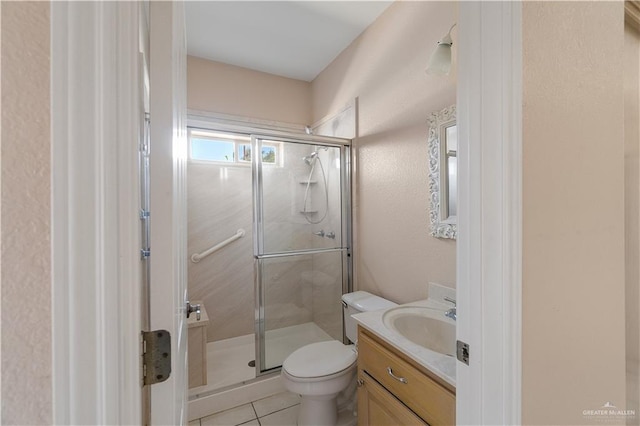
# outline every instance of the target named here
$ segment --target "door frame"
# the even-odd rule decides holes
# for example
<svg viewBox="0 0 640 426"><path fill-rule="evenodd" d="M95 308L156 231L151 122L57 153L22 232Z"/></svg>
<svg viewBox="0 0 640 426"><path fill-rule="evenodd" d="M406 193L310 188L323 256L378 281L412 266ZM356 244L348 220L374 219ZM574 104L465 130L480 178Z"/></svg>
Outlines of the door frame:
<svg viewBox="0 0 640 426"><path fill-rule="evenodd" d="M138 121L133 107L137 105L138 2L53 2L51 8L52 70L52 238L53 402L55 423L116 424L140 424L139 351L140 294L136 286L139 276L137 257L139 238L137 213L138 192L129 184L137 179L137 149ZM460 204L468 209L459 215L458 264L458 337L471 345L471 366L458 365L457 419L460 424L521 424L521 405L522 169L522 80L522 22L520 2L463 2L459 4L458 97L458 121L460 125L460 161L469 172L460 175Z"/></svg>
<svg viewBox="0 0 640 426"><path fill-rule="evenodd" d="M163 381L150 386L150 424L185 424L187 420L187 402L188 394L186 305L187 301L187 207L186 188L187 132L186 41L184 9L184 3L180 1L153 1L149 3L150 15L149 27L150 31L150 192L150 275L149 310L150 330L169 330L171 341L171 374Z"/></svg>
<svg viewBox="0 0 640 426"><path fill-rule="evenodd" d="M52 202L52 286L53 420L55 424L141 424L140 347L140 259L139 188L131 183L138 180L138 139L140 132L139 101L139 33L143 10L140 2L51 2L51 24Z"/></svg>
<svg viewBox="0 0 640 426"><path fill-rule="evenodd" d="M462 424L521 424L522 244L522 6L520 2L461 2L459 6L458 91L457 99L459 134L459 208L457 251L457 338L470 345L470 366L457 362L457 423Z"/></svg>

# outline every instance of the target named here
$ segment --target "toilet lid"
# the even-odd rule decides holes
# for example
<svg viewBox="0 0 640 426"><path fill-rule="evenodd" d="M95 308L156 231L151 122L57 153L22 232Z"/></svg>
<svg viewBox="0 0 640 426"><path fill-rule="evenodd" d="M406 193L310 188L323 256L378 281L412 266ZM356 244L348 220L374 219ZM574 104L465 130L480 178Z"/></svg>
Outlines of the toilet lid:
<svg viewBox="0 0 640 426"><path fill-rule="evenodd" d="M358 359L353 345L347 346L336 340L321 342L310 344L298 349L288 356L284 362L283 367L287 373L293 376L303 378L321 377L337 373L351 366Z"/></svg>

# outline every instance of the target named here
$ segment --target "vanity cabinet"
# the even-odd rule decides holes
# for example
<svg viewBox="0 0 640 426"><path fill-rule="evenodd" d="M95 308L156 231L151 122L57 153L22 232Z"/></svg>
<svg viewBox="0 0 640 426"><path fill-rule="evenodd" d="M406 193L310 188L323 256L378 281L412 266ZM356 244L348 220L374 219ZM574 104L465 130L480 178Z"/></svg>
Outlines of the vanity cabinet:
<svg viewBox="0 0 640 426"><path fill-rule="evenodd" d="M358 334L358 426L379 425L455 425L455 391L450 385L439 380L432 373L363 328L359 327Z"/></svg>
<svg viewBox="0 0 640 426"><path fill-rule="evenodd" d="M422 419L417 416L401 402L373 379L366 372L359 375L360 382L359 383L360 387L358 391L358 425L383 425L387 426L404 425L427 425Z"/></svg>

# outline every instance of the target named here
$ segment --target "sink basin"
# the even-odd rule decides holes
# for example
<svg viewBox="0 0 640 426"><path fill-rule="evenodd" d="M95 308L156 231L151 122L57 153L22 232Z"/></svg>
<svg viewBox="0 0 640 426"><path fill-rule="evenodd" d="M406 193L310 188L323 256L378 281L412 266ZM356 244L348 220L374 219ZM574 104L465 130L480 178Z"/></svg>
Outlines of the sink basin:
<svg viewBox="0 0 640 426"><path fill-rule="evenodd" d="M401 306L389 310L384 313L382 319L385 326L390 330L399 334L410 341L429 350L450 356L454 356L456 349L456 327L454 321L444 316L445 311L428 307L412 306Z"/></svg>

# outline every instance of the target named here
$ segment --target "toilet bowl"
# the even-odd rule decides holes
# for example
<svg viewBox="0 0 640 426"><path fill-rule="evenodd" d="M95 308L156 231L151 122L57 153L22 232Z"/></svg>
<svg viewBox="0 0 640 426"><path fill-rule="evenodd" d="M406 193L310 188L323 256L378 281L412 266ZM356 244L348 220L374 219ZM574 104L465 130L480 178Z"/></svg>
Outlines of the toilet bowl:
<svg viewBox="0 0 640 426"><path fill-rule="evenodd" d="M291 354L284 362L281 373L285 386L290 392L299 394L302 396L298 419L298 425L335 425L337 418L336 399L339 393L348 387L355 377L357 356L354 345L345 345L335 340L310 344L299 349Z"/></svg>
<svg viewBox="0 0 640 426"><path fill-rule="evenodd" d="M355 382L357 354L354 344L346 345L339 341L334 340L309 344L295 351L285 359L281 371L281 377L285 387L288 391L301 395L301 404L299 410L297 425L302 426L335 426L338 418L337 398L340 393L352 387L348 386ZM352 342L356 342L357 334L356 323L350 316L356 313L373 310L390 308L397 304L366 292L360 291L343 295L343 313L346 335Z"/></svg>

